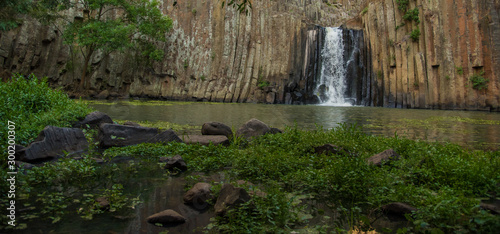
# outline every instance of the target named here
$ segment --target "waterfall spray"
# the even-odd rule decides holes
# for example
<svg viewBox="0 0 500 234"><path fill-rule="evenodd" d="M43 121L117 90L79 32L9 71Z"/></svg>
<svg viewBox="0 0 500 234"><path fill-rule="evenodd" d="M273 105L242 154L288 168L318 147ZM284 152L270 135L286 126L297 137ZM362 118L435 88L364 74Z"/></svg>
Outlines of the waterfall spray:
<svg viewBox="0 0 500 234"><path fill-rule="evenodd" d="M346 66L344 60L344 46L341 28L326 28L326 33L323 48L321 52L322 60L320 79L315 90L315 95L318 96L322 105L343 106L349 106L353 105L345 100L346 86Z"/></svg>

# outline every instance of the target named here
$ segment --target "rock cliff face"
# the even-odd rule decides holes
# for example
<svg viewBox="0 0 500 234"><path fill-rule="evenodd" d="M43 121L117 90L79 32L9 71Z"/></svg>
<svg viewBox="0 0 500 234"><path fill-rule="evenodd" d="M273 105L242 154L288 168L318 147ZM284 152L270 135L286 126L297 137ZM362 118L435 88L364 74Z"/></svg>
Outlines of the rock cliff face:
<svg viewBox="0 0 500 234"><path fill-rule="evenodd" d="M408 9L418 9L420 22L403 20L403 12L398 9L397 0L380 0L369 2L355 25L364 29L366 42L370 50L373 72L370 77L371 83L371 105L388 107L484 110L500 111L500 13L500 0L410 0ZM471 79L475 74L480 74L489 81L486 89L476 90ZM419 28L420 34L417 42L410 38L410 33Z"/></svg>
<svg viewBox="0 0 500 234"><path fill-rule="evenodd" d="M221 7L221 1L216 0L194 1L179 1L163 0L162 10L174 20L174 27L167 35L168 40L163 46L166 55L163 61L147 67L135 59L132 52L107 54L97 53L92 59L90 84L94 95L105 89L112 96L135 96L181 100L202 100L222 102L242 102L291 103L293 98L299 100L306 94L303 74L304 58L308 29L314 29L316 24L338 26L350 16L342 7L319 0L285 0L271 1L267 0L253 1L253 7L248 14L241 14L231 7ZM81 59L77 51L62 43L61 32L55 27L43 26L32 20L27 20L20 28L0 35L0 63L4 72L1 76L8 77L8 72L33 73L39 76L48 76L51 83L71 91L77 86L79 79ZM78 17L78 11L67 12L69 19Z"/></svg>
<svg viewBox="0 0 500 234"><path fill-rule="evenodd" d="M363 70L350 69L351 95L357 97L357 103L365 105L407 108L459 109L500 111L500 0L409 0L408 10L418 9L418 21L403 20L404 12L398 8L398 0L254 0L249 14L240 14L230 7L221 8L220 0L184 1L163 0L162 10L174 20L174 29L167 34L168 41L161 46L166 51L164 61L148 66L135 58L132 51L107 55L98 52L92 59L91 74L91 88L94 95L106 89L110 96L135 96L181 100L200 100L226 102L300 103L312 100L312 90L317 73L321 30L318 26L344 26L363 31L364 36L353 33L363 41L364 46L362 56ZM11 72L34 73L39 76L47 76L54 86L61 86L70 92L78 84L81 60L78 52L71 47L62 43L61 32L56 26L44 26L32 20L26 20L22 26L12 31L0 34L0 74L5 79ZM471 77L481 75L488 80L486 89L475 89ZM79 11L67 12L69 18L79 17ZM419 28L420 35L411 39L410 33Z"/></svg>

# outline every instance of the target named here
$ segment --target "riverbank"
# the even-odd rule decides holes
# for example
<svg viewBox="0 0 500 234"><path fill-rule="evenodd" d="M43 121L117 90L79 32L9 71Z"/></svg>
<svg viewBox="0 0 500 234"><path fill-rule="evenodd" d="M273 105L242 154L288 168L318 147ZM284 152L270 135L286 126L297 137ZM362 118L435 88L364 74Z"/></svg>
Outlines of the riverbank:
<svg viewBox="0 0 500 234"><path fill-rule="evenodd" d="M499 229L500 218L494 208L490 211L484 200L496 199L500 193L500 152L467 149L455 144L411 140L399 136L389 137L369 135L356 125L342 124L331 129L318 128L306 131L295 127L284 127L282 133L262 135L249 141L242 138L233 138L228 146L214 145L186 144L182 142L146 143L100 150L96 130L84 130L89 147L88 152L78 157L65 155L53 162L36 165L32 168L17 168L16 195L18 232L27 232L38 223L45 222L47 230L57 230L61 226L77 223L82 230L89 222L105 231L110 219L121 218L124 231L137 220L144 220L146 214L139 215L134 211L142 201L148 207L147 199L156 186L165 186L161 183L135 183L142 178L146 180L168 180L180 175L185 179L184 190L199 182L210 183L213 199L207 202L212 210L225 184L232 184L245 190L251 197L228 211L222 216L215 216L203 230L212 233L267 232L278 233L295 231L300 232L339 232L357 230L373 230L379 217L387 217L395 203L411 207L397 214L403 221L399 227L377 227L378 232L388 228L392 231L409 232L451 232L455 231L493 233ZM70 125L76 119L82 118L92 110L81 104L73 109L68 108L67 97L61 96L56 99L43 99L44 95L54 95L44 85L35 100L49 100L44 104L26 105L32 95L23 88L25 98L11 105L23 105L26 115L16 122L26 127L18 129L19 142L31 142L41 130L39 126L53 124L62 127ZM186 163L187 170L183 172L166 170L164 160L180 155ZM394 150L393 158L375 166L371 157L389 149ZM83 111L73 118L53 114L63 109ZM4 162L1 172L2 181L7 181L9 170ZM4 211L10 200L5 193L1 198L1 207ZM103 208L99 201L103 197L109 201L108 208ZM13 89L5 96L15 99L17 90ZM8 183L1 183L1 191L8 191ZM160 192L154 199L162 200L166 199ZM12 227L1 225L6 230L12 231ZM164 204L175 208L180 204ZM2 111L12 113L13 109L8 108ZM7 223L6 216L2 216L2 223ZM39 123L31 128L28 123ZM2 86L2 96L7 88ZM40 84L33 81L37 88Z"/></svg>

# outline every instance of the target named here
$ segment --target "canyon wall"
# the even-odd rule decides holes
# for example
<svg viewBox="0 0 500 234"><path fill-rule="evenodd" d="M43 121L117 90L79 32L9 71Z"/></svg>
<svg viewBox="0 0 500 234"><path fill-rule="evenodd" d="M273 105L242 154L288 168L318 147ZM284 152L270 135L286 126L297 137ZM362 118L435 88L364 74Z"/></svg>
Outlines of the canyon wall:
<svg viewBox="0 0 500 234"><path fill-rule="evenodd" d="M221 8L221 0L180 1L162 0L162 10L174 20L174 27L167 35L167 42L161 45L165 52L164 60L149 66L136 59L132 51L111 54L95 53L90 69L91 96L101 93L100 97L145 97L166 99L229 102L294 103L314 102L312 91L318 69L321 34L320 27L340 26L363 31L362 55L363 71L354 69L350 76L353 95L358 98L357 103L362 105L404 108L455 109L500 111L500 4L500 0L409 0L408 10L418 9L418 21L403 20L404 12L398 8L398 0L254 0L248 14L241 14L231 7ZM76 49L62 43L61 27L42 25L28 18L18 29L0 33L0 75L5 79L15 72L48 77L50 83L71 93L79 82L81 71L81 57ZM487 88L480 90L474 87L473 77L485 79ZM75 10L67 12L69 19L81 17L81 12ZM411 34L417 28L421 34L412 39Z"/></svg>
<svg viewBox="0 0 500 234"><path fill-rule="evenodd" d="M356 27L363 28L366 42L371 52L372 68L371 81L371 105L377 106L411 108L452 109L483 110L500 111L500 0L410 0L408 10L419 9L419 21L403 20L404 12L398 8L397 0L378 0L364 5L358 19L351 22ZM474 76L479 79L476 83L480 82L480 76L488 80L486 89L474 89ZM417 28L421 35L415 40L409 35Z"/></svg>
<svg viewBox="0 0 500 234"><path fill-rule="evenodd" d="M339 5L320 0L283 0L271 1L267 0L253 1L252 7L247 14L242 14L232 7L221 7L222 0L184 1L163 0L161 10L174 20L173 28L167 35L167 41L161 45L165 52L164 60L147 67L135 58L131 51L106 55L100 52L93 55L90 71L90 90L92 96L101 93L103 97L145 97L175 100L187 100L231 102L297 103L306 97L306 80L303 67L309 64L304 62L309 31L316 29L315 25L338 26L352 16ZM0 72L5 79L12 71L26 74L33 73L39 76L47 76L54 86L62 87L70 93L79 83L81 71L81 57L75 48L63 44L61 36L61 28L41 25L35 21L27 19L23 25L15 30L0 35L0 63L4 72ZM70 20L81 17L78 10L66 12Z"/></svg>

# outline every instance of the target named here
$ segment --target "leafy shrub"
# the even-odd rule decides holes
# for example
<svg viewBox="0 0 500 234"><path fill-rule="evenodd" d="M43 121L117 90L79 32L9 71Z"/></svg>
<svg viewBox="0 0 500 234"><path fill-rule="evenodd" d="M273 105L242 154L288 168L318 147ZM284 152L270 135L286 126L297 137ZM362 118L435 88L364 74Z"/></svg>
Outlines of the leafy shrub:
<svg viewBox="0 0 500 234"><path fill-rule="evenodd" d="M16 143L26 145L35 139L39 133L45 126L50 125L61 127L70 127L72 123L83 117L92 111L86 104L78 103L68 98L66 94L59 90L52 90L45 79L37 79L34 75L24 76L17 74L12 77L9 81L0 83L0 96L2 101L0 108L0 119L3 119L0 123L0 129L6 130L7 120L15 122L16 128ZM6 139L7 134L2 134L1 139L1 145L8 141Z"/></svg>
<svg viewBox="0 0 500 234"><path fill-rule="evenodd" d="M408 21L415 21L416 23L420 23L419 16L419 11L418 7L417 7L412 10L407 11L403 16L403 20L404 19Z"/></svg>
<svg viewBox="0 0 500 234"><path fill-rule="evenodd" d="M410 38L415 42L419 41L420 34L420 30L418 29L414 29L410 34Z"/></svg>
<svg viewBox="0 0 500 234"><path fill-rule="evenodd" d="M481 90L486 89L488 88L488 84L489 80L484 77L485 71L484 73L484 70L477 74L472 75L469 80L472 84L472 87L477 90Z"/></svg>

